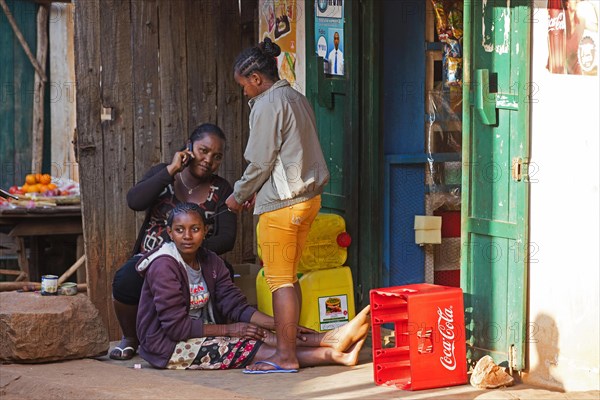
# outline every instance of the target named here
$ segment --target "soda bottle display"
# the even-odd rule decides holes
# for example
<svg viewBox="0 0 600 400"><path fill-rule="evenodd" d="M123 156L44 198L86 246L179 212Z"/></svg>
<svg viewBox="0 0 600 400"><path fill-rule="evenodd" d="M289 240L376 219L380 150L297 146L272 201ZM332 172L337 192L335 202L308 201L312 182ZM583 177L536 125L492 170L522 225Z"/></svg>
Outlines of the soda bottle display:
<svg viewBox="0 0 600 400"><path fill-rule="evenodd" d="M548 18L548 45L549 55L547 68L551 73L562 74L566 72L565 66L566 56L566 24L565 11L562 0L548 0L547 4Z"/></svg>

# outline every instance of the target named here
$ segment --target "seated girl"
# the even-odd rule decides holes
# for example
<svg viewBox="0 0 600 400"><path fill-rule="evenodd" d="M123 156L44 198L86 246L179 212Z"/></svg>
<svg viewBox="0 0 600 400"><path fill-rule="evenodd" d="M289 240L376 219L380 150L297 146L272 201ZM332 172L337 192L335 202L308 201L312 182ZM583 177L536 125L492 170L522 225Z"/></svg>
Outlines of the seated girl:
<svg viewBox="0 0 600 400"><path fill-rule="evenodd" d="M232 282L223 261L214 253L201 247L206 231L206 221L202 209L194 203L181 203L172 210L167 221L167 231L171 240L142 258L135 267L145 278L142 290L137 319L137 330L140 341L139 354L154 367L174 369L219 369L242 368L252 362L256 363L245 369L245 373L297 372L297 369L284 369L265 360L275 354L274 319L250 306L242 292ZM332 364L355 365L369 330L369 305L351 321L342 327L323 333L318 333L309 329L295 326L288 330L298 338L297 354L301 367ZM255 364L268 363L272 369L264 370L253 369Z"/></svg>

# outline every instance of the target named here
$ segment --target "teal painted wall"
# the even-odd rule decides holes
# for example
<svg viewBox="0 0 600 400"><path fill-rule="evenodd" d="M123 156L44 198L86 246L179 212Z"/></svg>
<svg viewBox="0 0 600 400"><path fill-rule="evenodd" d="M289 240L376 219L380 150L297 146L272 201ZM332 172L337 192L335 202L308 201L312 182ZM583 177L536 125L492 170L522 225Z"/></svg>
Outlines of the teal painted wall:
<svg viewBox="0 0 600 400"><path fill-rule="evenodd" d="M20 185L24 182L25 175L31 171L32 150L31 152L32 136L34 69L14 33L4 12L0 12L0 187L7 188L15 184ZM34 56L37 44L36 31L36 20L38 5L29 1L19 0L8 0L7 4ZM45 103L44 146L44 161L42 167L42 172L48 172L50 168L50 124L49 85L46 85Z"/></svg>

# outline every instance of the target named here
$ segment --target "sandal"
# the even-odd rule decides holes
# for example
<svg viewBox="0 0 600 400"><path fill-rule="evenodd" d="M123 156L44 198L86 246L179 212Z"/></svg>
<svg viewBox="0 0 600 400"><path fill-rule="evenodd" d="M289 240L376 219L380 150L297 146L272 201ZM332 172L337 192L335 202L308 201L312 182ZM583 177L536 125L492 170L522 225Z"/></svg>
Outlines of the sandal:
<svg viewBox="0 0 600 400"><path fill-rule="evenodd" d="M135 348L131 346L127 346L123 348L117 346L110 352L109 357L110 358L114 360L129 360L133 358L136 353L136 349Z"/></svg>

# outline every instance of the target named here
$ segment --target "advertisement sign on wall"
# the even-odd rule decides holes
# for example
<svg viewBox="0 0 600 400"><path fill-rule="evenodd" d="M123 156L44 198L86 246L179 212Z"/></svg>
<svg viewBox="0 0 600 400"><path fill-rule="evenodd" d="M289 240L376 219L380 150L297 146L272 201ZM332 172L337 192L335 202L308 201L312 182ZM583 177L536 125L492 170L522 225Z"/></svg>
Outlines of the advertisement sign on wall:
<svg viewBox="0 0 600 400"><path fill-rule="evenodd" d="M261 41L268 37L275 43L279 45L282 53L278 58L278 66L280 78L285 79L293 86L296 81L296 54L297 50L296 31L297 13L296 0L260 0L259 5L259 39Z"/></svg>
<svg viewBox="0 0 600 400"><path fill-rule="evenodd" d="M554 74L593 75L598 75L598 21L599 9L597 1L587 0L547 0L548 24L548 60L547 69Z"/></svg>
<svg viewBox="0 0 600 400"><path fill-rule="evenodd" d="M315 5L315 51L317 55L324 58L325 62L325 72L334 75L344 75L344 29L343 0L316 0Z"/></svg>

